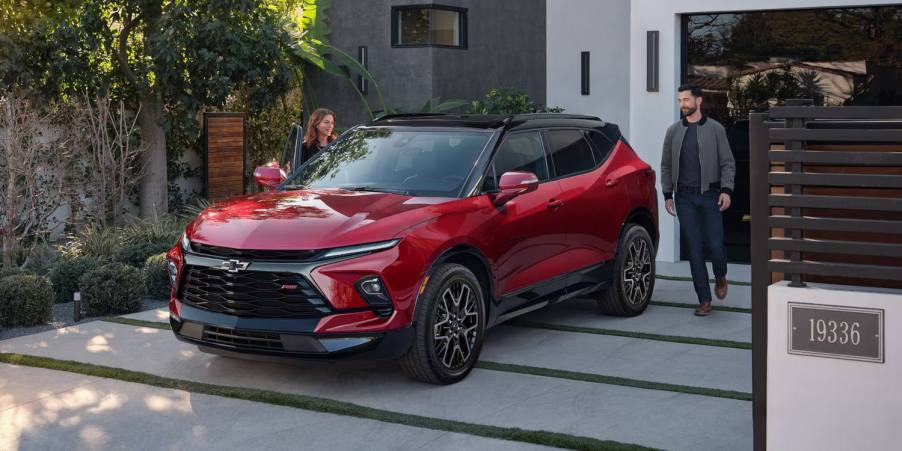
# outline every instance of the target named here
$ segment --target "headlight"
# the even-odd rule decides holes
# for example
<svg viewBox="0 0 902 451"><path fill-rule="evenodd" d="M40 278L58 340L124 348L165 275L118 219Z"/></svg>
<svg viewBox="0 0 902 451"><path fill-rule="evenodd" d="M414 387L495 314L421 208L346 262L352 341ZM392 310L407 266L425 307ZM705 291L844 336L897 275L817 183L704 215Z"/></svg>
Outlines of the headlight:
<svg viewBox="0 0 902 451"><path fill-rule="evenodd" d="M172 287L176 287L177 283L178 269L175 263L171 260L167 260L168 264L167 263L167 268L169 275L170 282Z"/></svg>
<svg viewBox="0 0 902 451"><path fill-rule="evenodd" d="M183 252L187 252L190 251L190 241L188 238L186 233L183 233L183 234L180 240L181 248Z"/></svg>
<svg viewBox="0 0 902 451"><path fill-rule="evenodd" d="M384 250L393 247L399 243L401 239L392 240L374 243L336 248L328 251L324 254L323 258L332 258L342 256L372 252Z"/></svg>

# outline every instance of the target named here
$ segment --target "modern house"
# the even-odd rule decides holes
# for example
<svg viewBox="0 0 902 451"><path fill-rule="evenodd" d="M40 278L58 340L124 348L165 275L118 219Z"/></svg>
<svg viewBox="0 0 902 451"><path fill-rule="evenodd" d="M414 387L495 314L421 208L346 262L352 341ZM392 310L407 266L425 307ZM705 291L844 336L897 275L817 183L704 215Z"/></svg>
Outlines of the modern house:
<svg viewBox="0 0 902 451"><path fill-rule="evenodd" d="M444 1L441 5L420 1L370 0L364 1L336 0L328 11L332 45L356 57L368 67L385 95L387 107L408 112L417 111L432 98L451 99L477 99L493 88L509 87L525 92L541 103L546 97L546 2L542 0L491 1L457 0ZM348 126L369 120L359 95L348 87L346 80L320 74L313 82L313 94L320 105L329 107L337 113L340 126ZM372 110L381 109L377 93L366 81L357 79L357 83Z"/></svg>
<svg viewBox="0 0 902 451"><path fill-rule="evenodd" d="M492 88L507 87L527 92L536 103L564 107L568 113L592 114L619 125L641 157L658 168L664 129L680 117L675 100L677 86L684 81L698 83L706 93L705 113L726 125L738 166L734 205L725 217L729 260L736 262L749 261L748 112L765 110L790 98L812 98L821 105L902 105L902 6L898 2L841 0L764 0L756 2L716 0L448 0L439 5L424 1L377 0L364 2L336 0L330 14L334 44L365 62L381 86L389 106L416 112L430 97L476 99ZM349 125L367 120L359 97L340 80L316 79L318 101L335 109L341 124ZM678 223L662 211L659 261L681 260ZM375 93L369 88L364 95L371 106L378 105Z"/></svg>

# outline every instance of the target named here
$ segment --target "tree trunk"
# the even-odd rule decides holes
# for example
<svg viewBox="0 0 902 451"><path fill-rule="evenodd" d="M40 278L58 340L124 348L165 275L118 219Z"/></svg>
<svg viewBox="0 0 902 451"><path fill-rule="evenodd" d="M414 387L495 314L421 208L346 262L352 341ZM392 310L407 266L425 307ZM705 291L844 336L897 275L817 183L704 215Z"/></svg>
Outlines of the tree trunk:
<svg viewBox="0 0 902 451"><path fill-rule="evenodd" d="M12 268L12 256L14 239L4 232L2 238L2 265L0 265L0 269L8 269Z"/></svg>
<svg viewBox="0 0 902 451"><path fill-rule="evenodd" d="M0 235L2 235L2 269L8 269L12 267L12 254L15 243L15 228L17 221L16 213L17 211L15 201L17 194L15 178L16 179L14 170L10 166L9 171L9 178L7 182L5 197L6 203L5 207L7 211L5 224L0 224Z"/></svg>
<svg viewBox="0 0 902 451"><path fill-rule="evenodd" d="M154 219L167 212L167 190L168 186L167 171L166 139L165 132L161 125L163 118L163 103L160 96L152 92L145 92L140 99L141 106L138 121L142 141L146 146L142 158L143 176L140 186L140 216L145 219Z"/></svg>

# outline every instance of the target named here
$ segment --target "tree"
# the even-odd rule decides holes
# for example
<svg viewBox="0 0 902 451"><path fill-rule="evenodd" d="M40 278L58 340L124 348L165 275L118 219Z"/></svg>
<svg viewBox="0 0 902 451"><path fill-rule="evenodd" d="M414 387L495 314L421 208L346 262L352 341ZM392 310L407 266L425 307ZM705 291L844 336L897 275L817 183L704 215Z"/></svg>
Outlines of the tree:
<svg viewBox="0 0 902 451"><path fill-rule="evenodd" d="M122 101L116 106L111 107L110 98L100 97L94 100L85 98L77 106L79 125L84 129L83 135L88 143L82 156L87 160L87 185L85 189L93 200L96 223L102 227L110 225L122 226L124 222L124 215L129 195L143 174L138 163L143 149L134 142L137 118L130 115Z"/></svg>
<svg viewBox="0 0 902 451"><path fill-rule="evenodd" d="M64 138L52 126L53 108L41 109L22 96L16 95L0 99L0 240L2 244L2 268L12 267L12 253L17 245L31 242L48 232L49 217L56 211L62 197L62 175L58 169L58 163L67 159L69 155L64 145Z"/></svg>
<svg viewBox="0 0 902 451"><path fill-rule="evenodd" d="M131 108L138 111L138 126L145 151L141 157L145 173L139 189L141 217L155 217L167 210L166 137L167 111L178 108L191 117L204 107L220 108L234 90L245 86L253 106L264 107L271 104L295 82L295 69L285 63L299 23L291 21L288 12L301 5L316 4L311 0L97 0L46 2L20 0L21 5L0 9L0 23L9 25L0 35L0 87L4 92L25 87L46 98L109 95L115 100L124 99Z"/></svg>

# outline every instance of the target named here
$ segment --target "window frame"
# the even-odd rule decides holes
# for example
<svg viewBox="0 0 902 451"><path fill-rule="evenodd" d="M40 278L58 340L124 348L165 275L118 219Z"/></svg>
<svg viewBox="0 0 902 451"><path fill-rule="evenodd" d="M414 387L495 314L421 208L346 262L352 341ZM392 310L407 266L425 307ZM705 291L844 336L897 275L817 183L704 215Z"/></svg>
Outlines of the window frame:
<svg viewBox="0 0 902 451"><path fill-rule="evenodd" d="M617 140L613 141L604 133L596 129L588 129L584 131L584 138L589 142L591 147L593 150L593 157L596 158L596 168L597 168L605 164L613 153L617 145ZM590 136L592 133L599 135L602 139L610 144L609 149L605 151L602 149L596 147L595 143ZM604 153L604 157L599 161L597 161L598 154Z"/></svg>
<svg viewBox="0 0 902 451"><path fill-rule="evenodd" d="M453 49L459 49L464 50L468 48L468 27L467 8L446 5L440 4L428 3L426 4L400 5L395 5L391 7L391 35L390 39L392 48L424 48L429 47ZM400 12L408 10L418 10L420 9L441 10L454 12L458 12L458 24L460 32L460 41L459 45L450 45L429 43L425 44L402 44L399 37L400 17ZM431 11L429 27L431 42L432 22Z"/></svg>
<svg viewBox="0 0 902 451"><path fill-rule="evenodd" d="M608 158L601 161L597 161L594 146L591 141L586 135L589 130L584 128L576 127L554 127L542 129L542 135L545 142L546 154L551 166L550 167L554 176L548 180L559 180L589 173L594 171L600 167ZM550 138L550 131L575 131L579 132L583 139L587 144L591 152L594 164L592 167L584 170L563 175L559 175L557 168L554 164L554 160L552 154L552 148ZM609 157L611 152L607 153Z"/></svg>
<svg viewBox="0 0 902 451"><path fill-rule="evenodd" d="M523 130L505 134L499 141L478 183L479 191L478 195L493 194L500 192L497 186L498 180L502 174L497 174L494 163L502 147L509 137L527 134L537 134L541 145L549 174L549 178L543 180L539 179L540 185L554 180L554 172L543 129L532 129L530 130ZM483 189L486 178L490 175L496 179L496 189L488 191Z"/></svg>

